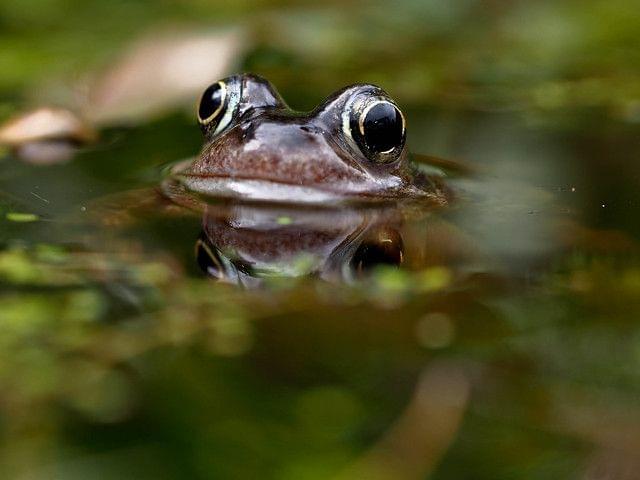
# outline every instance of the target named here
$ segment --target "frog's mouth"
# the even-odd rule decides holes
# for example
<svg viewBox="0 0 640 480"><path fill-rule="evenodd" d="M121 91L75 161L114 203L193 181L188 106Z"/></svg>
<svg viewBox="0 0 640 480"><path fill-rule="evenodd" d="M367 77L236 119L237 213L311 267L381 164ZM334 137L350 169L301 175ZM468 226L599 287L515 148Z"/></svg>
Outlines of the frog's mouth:
<svg viewBox="0 0 640 480"><path fill-rule="evenodd" d="M387 202L403 198L418 199L425 199L431 196L428 192L411 185L399 184L380 184L376 182L367 185L355 184L338 185L335 189L322 186L310 186L263 179L215 176L199 176L183 172L174 177L189 191L212 198L234 199L255 202L269 202L295 204L333 204L347 201L368 202Z"/></svg>
<svg viewBox="0 0 640 480"><path fill-rule="evenodd" d="M387 202L401 199L430 200L440 204L445 203L443 194L430 188L426 189L406 182L396 176L383 179L372 179L366 182L343 182L331 185L307 185L270 179L264 179L247 176L216 174L194 174L190 169L191 161L186 161L176 165L171 170L172 178L188 191L214 199L228 199L255 202L270 202L277 203L323 205L347 202Z"/></svg>
<svg viewBox="0 0 640 480"><path fill-rule="evenodd" d="M210 176L202 177L190 175L180 175L181 181L189 190L212 197L220 197L242 199L253 201L261 201L295 203L322 203L356 196L375 197L370 191L345 189L331 189L320 186L310 186L263 179L231 177Z"/></svg>

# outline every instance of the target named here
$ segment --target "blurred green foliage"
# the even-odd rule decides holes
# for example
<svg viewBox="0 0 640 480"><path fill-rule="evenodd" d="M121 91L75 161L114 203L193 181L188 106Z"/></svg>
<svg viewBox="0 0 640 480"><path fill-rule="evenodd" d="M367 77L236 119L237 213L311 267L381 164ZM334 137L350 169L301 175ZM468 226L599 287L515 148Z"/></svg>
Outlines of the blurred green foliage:
<svg viewBox="0 0 640 480"><path fill-rule="evenodd" d="M535 2L458 0L445 2L404 0L396 2L369 1L325 2L318 6L308 2L266 0L227 2L134 0L113 2L65 0L6 0L0 7L0 90L5 98L14 99L21 92L33 96L33 90L48 85L55 93L115 57L127 41L153 28L187 25L193 28L221 28L239 25L248 26L254 43L245 63L246 69L264 74L295 99L295 106L310 108L338 84L368 80L388 86L402 101L472 105L482 108L515 108L603 107L623 115L634 114L640 91L637 73L640 68L639 42L636 33L640 24L640 10L634 0L543 1Z"/></svg>
<svg viewBox="0 0 640 480"><path fill-rule="evenodd" d="M523 292L487 291L486 281L450 285L430 283L428 295L412 288L419 279L406 272L382 273L347 292L341 287L304 282L253 293L196 280L180 279L163 265L136 261L120 265L112 255L87 258L43 246L32 251L12 248L0 256L1 284L14 287L0 298L0 369L3 447L0 467L6 479L22 475L73 478L99 471L102 479L136 472L136 478L230 478L328 478L351 464L403 409L418 371L434 357L463 360L474 381L473 401L456 443L435 478L456 478L473 468L479 478L509 478L515 471L520 478L569 477L584 467L583 456L612 434L622 452L633 448L634 437L624 437L625 428L637 426L638 369L640 332L635 321L640 310L640 269L583 261L546 279L541 287ZM421 347L415 328L427 312L438 312L454 323L456 333L449 344ZM112 310L116 302L129 302L128 315ZM612 287L611 277L624 277L621 287ZM54 266L73 272L62 278Z"/></svg>

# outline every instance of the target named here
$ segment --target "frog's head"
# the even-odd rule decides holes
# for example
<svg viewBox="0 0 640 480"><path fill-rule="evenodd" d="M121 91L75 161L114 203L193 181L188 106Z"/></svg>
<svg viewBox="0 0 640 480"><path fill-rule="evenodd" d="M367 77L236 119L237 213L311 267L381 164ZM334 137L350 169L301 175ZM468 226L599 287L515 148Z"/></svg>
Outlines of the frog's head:
<svg viewBox="0 0 640 480"><path fill-rule="evenodd" d="M198 120L207 141L200 156L182 175L187 186L194 190L216 196L260 200L318 203L343 198L392 198L429 195L428 191L416 186L408 162L405 144L406 122L401 110L385 91L374 85L360 84L347 87L333 94L309 114L292 111L269 82L257 76L245 74L228 77L213 84L204 91L198 106Z"/></svg>

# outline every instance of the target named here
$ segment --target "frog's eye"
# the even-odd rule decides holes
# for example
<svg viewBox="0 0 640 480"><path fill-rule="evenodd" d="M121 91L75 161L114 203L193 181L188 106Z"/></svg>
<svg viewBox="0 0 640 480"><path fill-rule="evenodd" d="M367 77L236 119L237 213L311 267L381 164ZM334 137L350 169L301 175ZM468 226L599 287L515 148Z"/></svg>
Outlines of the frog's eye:
<svg viewBox="0 0 640 480"><path fill-rule="evenodd" d="M377 153L388 153L403 143L405 131L404 119L400 111L393 103L386 101L376 101L369 104L362 112L359 116L358 123L358 132L369 149Z"/></svg>
<svg viewBox="0 0 640 480"><path fill-rule="evenodd" d="M237 86L234 82L230 83L222 79L208 87L201 96L198 108L198 120L204 133L210 133L217 134L226 128L230 122L237 107L239 100L239 94Z"/></svg>
<svg viewBox="0 0 640 480"><path fill-rule="evenodd" d="M216 82L205 90L201 97L198 112L198 118L201 124L208 124L210 123L220 116L226 100L226 85L222 82Z"/></svg>
<svg viewBox="0 0 640 480"><path fill-rule="evenodd" d="M348 116L344 120L343 128L346 134L351 137L366 157L377 163L384 164L393 162L398 159L404 146L406 137L405 120L403 115L395 103L384 97L370 97L358 99L350 105Z"/></svg>

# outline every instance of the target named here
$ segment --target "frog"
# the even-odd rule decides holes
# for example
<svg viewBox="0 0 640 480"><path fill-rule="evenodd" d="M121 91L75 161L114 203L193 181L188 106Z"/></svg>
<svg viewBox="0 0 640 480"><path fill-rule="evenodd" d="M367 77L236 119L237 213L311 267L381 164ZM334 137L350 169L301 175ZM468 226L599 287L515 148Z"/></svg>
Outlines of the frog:
<svg viewBox="0 0 640 480"><path fill-rule="evenodd" d="M204 136L204 145L199 156L174 168L172 177L188 191L215 198L247 201L325 205L354 201L369 202L407 200L419 200L438 205L447 205L451 195L441 178L422 172L411 160L406 147L406 118L396 102L381 87L364 83L354 84L336 91L310 112L299 112L290 108L269 81L257 75L246 73L229 76L212 84L205 89L197 104L197 120Z"/></svg>

